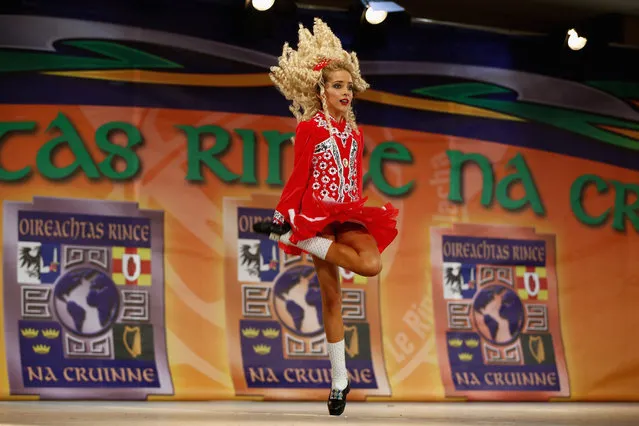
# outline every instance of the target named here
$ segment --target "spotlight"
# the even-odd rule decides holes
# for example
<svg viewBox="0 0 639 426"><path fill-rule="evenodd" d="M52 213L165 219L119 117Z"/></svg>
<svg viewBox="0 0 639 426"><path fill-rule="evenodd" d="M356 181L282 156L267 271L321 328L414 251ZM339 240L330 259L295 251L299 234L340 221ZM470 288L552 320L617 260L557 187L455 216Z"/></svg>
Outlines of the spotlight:
<svg viewBox="0 0 639 426"><path fill-rule="evenodd" d="M364 0L360 0L365 8L364 16L367 22L373 25L379 24L385 21L389 13L402 12L406 9L394 2L390 1Z"/></svg>
<svg viewBox="0 0 639 426"><path fill-rule="evenodd" d="M371 5L366 9L365 16L366 20L371 24L376 25L382 23L386 18L388 13L386 11L374 9Z"/></svg>
<svg viewBox="0 0 639 426"><path fill-rule="evenodd" d="M259 11L265 11L269 9L273 6L275 0L252 0L252 4L255 9Z"/></svg>
<svg viewBox="0 0 639 426"><path fill-rule="evenodd" d="M574 28L571 28L567 33L568 37L567 41L568 47L572 50L580 50L585 47L587 42L587 38L580 36Z"/></svg>

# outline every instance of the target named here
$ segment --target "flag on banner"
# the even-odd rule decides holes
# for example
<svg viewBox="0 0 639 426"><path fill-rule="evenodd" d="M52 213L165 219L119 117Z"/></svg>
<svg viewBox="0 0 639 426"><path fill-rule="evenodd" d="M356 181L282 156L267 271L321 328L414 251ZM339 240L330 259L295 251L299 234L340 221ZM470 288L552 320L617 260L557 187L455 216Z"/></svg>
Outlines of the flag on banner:
<svg viewBox="0 0 639 426"><path fill-rule="evenodd" d="M112 279L116 285L126 285L151 286L151 249L147 248L113 247L112 252L113 265L112 272Z"/></svg>
<svg viewBox="0 0 639 426"><path fill-rule="evenodd" d="M28 242L18 242L17 265L17 279L19 284L50 284L55 282L60 275L60 269L61 249L60 244L54 243Z"/></svg>
<svg viewBox="0 0 639 426"><path fill-rule="evenodd" d="M519 297L523 300L548 300L548 287L545 267L517 266L516 269L516 287Z"/></svg>
<svg viewBox="0 0 639 426"><path fill-rule="evenodd" d="M354 273L339 266L339 271L341 279L342 284L353 284L366 285L367 281L365 277Z"/></svg>

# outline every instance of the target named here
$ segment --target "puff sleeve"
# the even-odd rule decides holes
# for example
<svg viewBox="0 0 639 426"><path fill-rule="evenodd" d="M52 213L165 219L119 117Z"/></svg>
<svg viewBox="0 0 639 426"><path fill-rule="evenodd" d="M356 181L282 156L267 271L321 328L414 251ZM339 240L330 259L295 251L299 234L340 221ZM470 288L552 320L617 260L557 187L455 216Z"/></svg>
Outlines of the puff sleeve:
<svg viewBox="0 0 639 426"><path fill-rule="evenodd" d="M301 207L301 201L307 189L312 169L312 158L314 147L312 140L312 124L307 122L300 122L296 128L294 146L294 165L293 170L288 180L283 189L282 194L274 212L273 219L273 223L282 224L288 216L288 210L293 209L297 214Z"/></svg>

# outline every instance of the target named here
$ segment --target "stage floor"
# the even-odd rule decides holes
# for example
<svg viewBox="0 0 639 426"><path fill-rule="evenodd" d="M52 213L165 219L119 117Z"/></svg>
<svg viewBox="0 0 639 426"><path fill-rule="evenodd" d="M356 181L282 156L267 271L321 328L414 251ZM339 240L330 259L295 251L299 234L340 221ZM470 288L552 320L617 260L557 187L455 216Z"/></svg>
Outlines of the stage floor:
<svg viewBox="0 0 639 426"><path fill-rule="evenodd" d="M343 417L329 417L323 403L245 402L155 402L139 403L117 402L0 402L0 425L57 425L108 426L125 425L129 426L262 425L290 426L295 425L326 425L346 422L350 425L412 425L433 426L482 425L499 426L506 425L529 426L585 426L598 425L639 426L639 404L617 404L549 403L545 404L459 403L349 403Z"/></svg>

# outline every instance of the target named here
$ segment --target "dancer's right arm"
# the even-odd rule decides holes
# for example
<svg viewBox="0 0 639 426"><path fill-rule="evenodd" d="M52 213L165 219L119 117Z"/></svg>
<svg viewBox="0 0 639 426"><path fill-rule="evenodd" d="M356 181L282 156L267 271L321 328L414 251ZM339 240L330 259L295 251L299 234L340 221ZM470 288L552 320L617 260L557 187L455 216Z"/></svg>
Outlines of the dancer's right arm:
<svg viewBox="0 0 639 426"><path fill-rule="evenodd" d="M308 122L300 122L296 128L294 144L294 165L293 170L283 189L281 197L274 213L273 222L280 225L286 221L290 221L288 212L291 208L296 214L300 210L302 198L307 188L311 174L312 166L311 162L315 144L312 141L313 124Z"/></svg>

